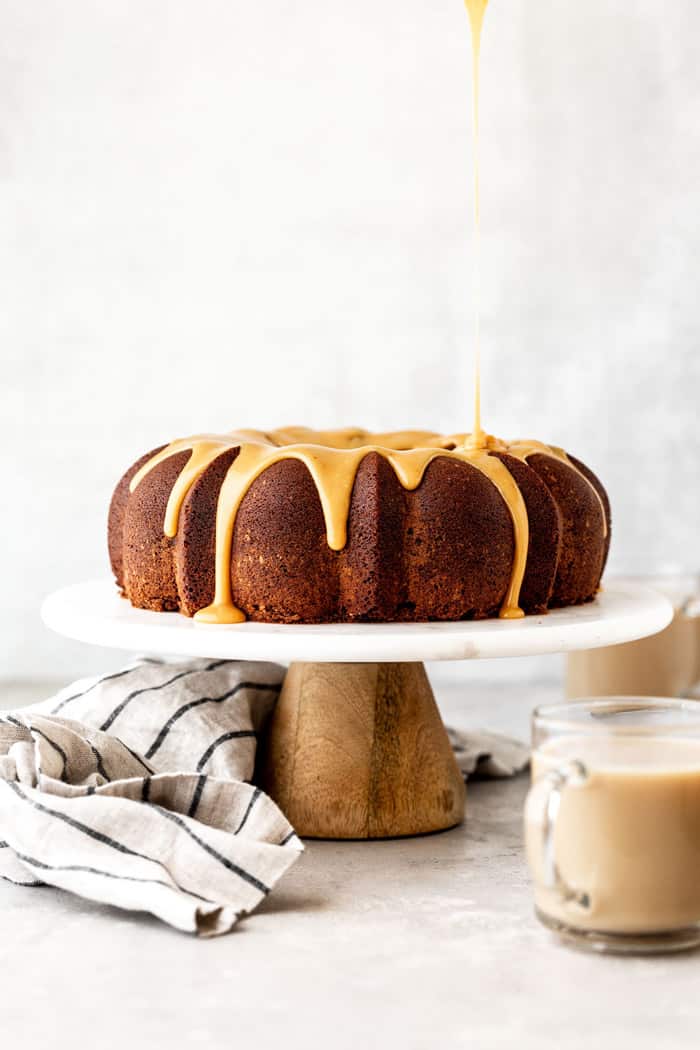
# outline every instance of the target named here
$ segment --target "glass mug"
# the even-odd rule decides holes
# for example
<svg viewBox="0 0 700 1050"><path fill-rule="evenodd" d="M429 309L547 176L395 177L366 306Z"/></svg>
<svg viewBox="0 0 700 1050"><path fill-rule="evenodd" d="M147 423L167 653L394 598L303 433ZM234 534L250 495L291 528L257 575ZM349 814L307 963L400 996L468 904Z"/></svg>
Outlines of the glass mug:
<svg viewBox="0 0 700 1050"><path fill-rule="evenodd" d="M674 603L674 617L670 625L658 634L629 643L569 653L567 660L566 696L571 699L579 697L629 695L652 696L693 696L700 687L700 579L693 573L668 572L663 574L632 577L618 577L622 582L634 581L659 591Z"/></svg>
<svg viewBox="0 0 700 1050"><path fill-rule="evenodd" d="M525 839L538 919L568 942L597 951L644 953L682 950L700 945L700 704L689 700L622 697L586 700L537 708L532 717L532 786L525 805Z"/></svg>

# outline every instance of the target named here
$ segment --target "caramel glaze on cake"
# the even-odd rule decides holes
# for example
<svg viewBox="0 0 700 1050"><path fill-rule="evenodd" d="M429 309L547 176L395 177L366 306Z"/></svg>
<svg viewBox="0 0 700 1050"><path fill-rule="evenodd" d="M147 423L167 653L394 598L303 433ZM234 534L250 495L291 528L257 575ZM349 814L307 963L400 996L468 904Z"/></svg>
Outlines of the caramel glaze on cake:
<svg viewBox="0 0 700 1050"><path fill-rule="evenodd" d="M456 620L499 616L510 618L592 600L599 586L610 541L610 511L606 492L591 470L559 449L536 442L504 443L491 437L475 448L467 435L442 436L427 432L373 434L356 429L323 432L291 428L266 433L248 430L176 441L141 458L118 482L109 515L109 549L113 571L123 594L137 607L157 611L177 610L208 623L235 623L247 619L267 622L302 623Z"/></svg>

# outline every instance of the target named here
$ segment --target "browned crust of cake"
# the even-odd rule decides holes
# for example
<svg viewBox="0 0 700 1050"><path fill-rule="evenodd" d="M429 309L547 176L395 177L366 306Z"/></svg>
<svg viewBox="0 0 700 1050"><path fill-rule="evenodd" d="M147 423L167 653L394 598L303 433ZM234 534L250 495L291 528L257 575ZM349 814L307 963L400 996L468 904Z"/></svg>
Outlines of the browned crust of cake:
<svg viewBox="0 0 700 1050"><path fill-rule="evenodd" d="M340 552L330 549L318 491L306 466L296 458L276 461L253 481L237 512L233 537L231 567L233 599L250 620L286 623L368 622L478 619L498 615L510 581L515 545L514 527L506 503L493 483L474 466L446 455L433 459L416 491L405 491L388 461L378 452L368 452L357 470L350 503L347 544ZM130 479L155 453L141 457L119 481L112 500L109 519L109 555L117 583L134 606L159 611L179 610L190 616L213 601L216 510L220 487L239 450L234 447L218 456L191 487L182 505L177 536L170 540L162 530L169 494L191 453L177 452L154 467L130 494ZM527 614L590 600L596 595L610 537L604 535L598 493L609 518L609 501L600 480L583 464L571 457L575 469L545 454L530 455L527 463L501 452L494 453L507 467L521 491L530 523L527 566L520 594L520 605Z"/></svg>
<svg viewBox="0 0 700 1050"><path fill-rule="evenodd" d="M556 502L542 478L528 464L505 453L491 453L505 463L521 491L527 510L529 526L527 565L520 593L520 606L527 613L541 613L547 610L553 593L562 542L561 516Z"/></svg>
<svg viewBox="0 0 700 1050"><path fill-rule="evenodd" d="M174 550L175 541L164 535L163 525L169 494L189 457L189 453L178 453L159 464L129 496L124 517L123 573L125 593L136 607L157 611L177 611L181 608L175 575Z"/></svg>
<svg viewBox="0 0 700 1050"><path fill-rule="evenodd" d="M406 494L390 465L377 452L371 452L362 460L355 477L348 519L348 543L338 558L339 616L342 621L382 622L396 618L407 601L407 583L403 567L403 544L398 540L405 532Z"/></svg>
<svg viewBox="0 0 700 1050"><path fill-rule="evenodd" d="M124 572L123 568L125 535L124 524L127 504L130 498L129 487L132 479L141 467L166 446L160 446L143 456L132 465L120 479L114 491L109 508L108 519L108 551L112 570L119 588L123 591L124 587Z"/></svg>
<svg viewBox="0 0 700 1050"><path fill-rule="evenodd" d="M407 494L408 509L404 543L404 572L407 583L407 604L396 618L416 621L484 618L497 614L509 584L515 547L513 526L506 504L495 487L480 471L466 463L442 457L432 460L416 492Z"/></svg>
<svg viewBox="0 0 700 1050"><path fill-rule="evenodd" d="M591 469L578 459L572 455L568 455L569 460L584 476L595 489L603 505L606 520L607 532L605 539L603 562L601 572L601 578L606 566L610 548L612 532L612 518L610 501L606 490L599 479Z"/></svg>
<svg viewBox="0 0 700 1050"><path fill-rule="evenodd" d="M561 543L556 576L549 604L551 608L580 604L592 600L596 595L602 574L606 543L600 501L583 476L557 459L539 453L528 457L528 464L545 482L559 510L561 525Z"/></svg>
<svg viewBox="0 0 700 1050"><path fill-rule="evenodd" d="M234 530L231 572L234 602L253 620L293 623L305 621L317 623L329 622L337 618L339 589L336 565L339 555L328 547L324 518L314 482L306 466L295 459L273 463L253 482L238 511Z"/></svg>
<svg viewBox="0 0 700 1050"><path fill-rule="evenodd" d="M223 453L208 467L192 486L185 499L181 511L178 531L175 540L175 583L179 596L181 611L190 616L213 601L215 590L215 546L217 499L227 471L238 455L238 449L234 448Z"/></svg>

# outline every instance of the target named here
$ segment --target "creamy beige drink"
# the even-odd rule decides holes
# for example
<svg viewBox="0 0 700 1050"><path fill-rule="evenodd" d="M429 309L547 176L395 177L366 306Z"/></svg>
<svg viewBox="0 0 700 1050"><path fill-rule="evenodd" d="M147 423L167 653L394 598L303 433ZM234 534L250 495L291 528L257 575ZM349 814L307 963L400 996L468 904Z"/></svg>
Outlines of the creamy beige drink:
<svg viewBox="0 0 700 1050"><path fill-rule="evenodd" d="M696 699L700 699L700 616L694 619L694 628L696 633L695 646L695 664L693 676L693 684L690 695Z"/></svg>
<svg viewBox="0 0 700 1050"><path fill-rule="evenodd" d="M671 624L659 634L633 642L591 650L570 653L567 659L566 693L568 697L631 695L664 696L682 696L697 681L696 665L700 666L699 640L700 636L700 621L690 619L677 610Z"/></svg>
<svg viewBox="0 0 700 1050"><path fill-rule="evenodd" d="M567 659L566 695L570 698L625 695L674 697L686 695L700 677L700 606L697 598L699 582L691 577L649 579L649 585L665 594L674 603L674 617L670 625L659 634L633 642L590 650L570 653Z"/></svg>
<svg viewBox="0 0 700 1050"><path fill-rule="evenodd" d="M700 924L700 738L664 736L632 736L598 733L549 738L533 752L533 788L526 809L526 847L535 885L536 907L546 916L575 929L627 934L645 934L682 929ZM552 770L568 769L566 784L562 780L553 802L550 790Z"/></svg>

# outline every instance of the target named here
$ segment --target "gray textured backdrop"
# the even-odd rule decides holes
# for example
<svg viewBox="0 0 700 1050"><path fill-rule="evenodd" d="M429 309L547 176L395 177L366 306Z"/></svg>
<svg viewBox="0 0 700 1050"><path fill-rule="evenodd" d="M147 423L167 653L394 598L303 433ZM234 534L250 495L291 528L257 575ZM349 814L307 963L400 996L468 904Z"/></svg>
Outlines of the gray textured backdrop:
<svg viewBox="0 0 700 1050"><path fill-rule="evenodd" d="M468 28L461 0L308 0L303 1L135 0L0 0L0 273L2 537L1 675L70 673L102 666L104 655L52 637L39 624L37 608L43 593L61 584L105 573L104 521L112 484L134 457L167 438L201 429L294 422L461 429L470 424L470 177ZM615 515L615 560L625 568L671 562L698 566L698 464L700 193L700 6L696 0L586 0L490 0L483 54L484 401L487 427L505 436L536 436L568 447L598 469L610 489Z"/></svg>

